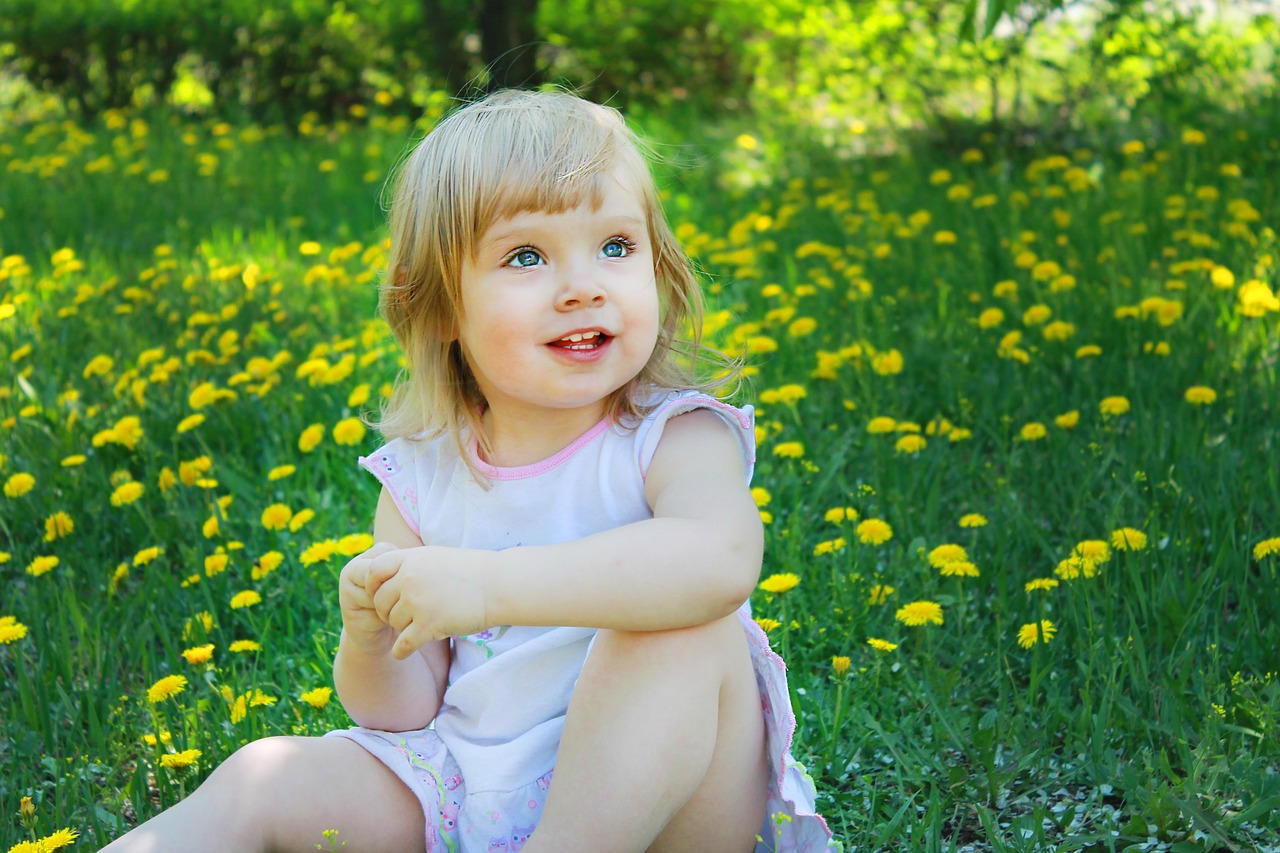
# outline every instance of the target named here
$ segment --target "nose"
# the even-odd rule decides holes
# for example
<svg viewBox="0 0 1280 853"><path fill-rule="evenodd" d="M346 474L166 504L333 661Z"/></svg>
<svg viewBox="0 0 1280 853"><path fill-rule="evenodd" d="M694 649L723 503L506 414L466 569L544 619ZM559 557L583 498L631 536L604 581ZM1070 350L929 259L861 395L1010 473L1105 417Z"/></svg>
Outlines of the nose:
<svg viewBox="0 0 1280 853"><path fill-rule="evenodd" d="M595 270L586 264L568 266L563 270L556 298L556 309L563 311L570 311L585 307L599 307L607 301L606 291Z"/></svg>

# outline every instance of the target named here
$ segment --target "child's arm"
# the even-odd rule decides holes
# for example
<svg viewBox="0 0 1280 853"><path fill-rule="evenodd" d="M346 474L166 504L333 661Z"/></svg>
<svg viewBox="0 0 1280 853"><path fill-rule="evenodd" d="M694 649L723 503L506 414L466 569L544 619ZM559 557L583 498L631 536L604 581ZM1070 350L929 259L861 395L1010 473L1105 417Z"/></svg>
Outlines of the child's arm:
<svg viewBox="0 0 1280 853"><path fill-rule="evenodd" d="M707 623L731 613L747 599L756 584L762 562L763 538L760 517L745 480L739 446L718 414L696 411L669 420L647 474L646 492L655 517L569 542L553 545L517 547L498 552L426 548L387 553L375 561L370 580L377 609L402 634L393 653L403 656L422 642L447 635L471 633L496 624L581 626L630 630L663 630Z"/></svg>
<svg viewBox="0 0 1280 853"><path fill-rule="evenodd" d="M422 728L433 720L440 707L450 661L448 640L424 643L417 653L399 661L390 654L397 634L379 617L365 588L368 569L374 557L397 548L414 548L422 545L420 538L411 530L384 489L378 503L374 526L375 546L349 562L340 575L340 598L343 614L343 631L334 664L334 678L339 698L350 717L357 725L389 731L407 731Z"/></svg>

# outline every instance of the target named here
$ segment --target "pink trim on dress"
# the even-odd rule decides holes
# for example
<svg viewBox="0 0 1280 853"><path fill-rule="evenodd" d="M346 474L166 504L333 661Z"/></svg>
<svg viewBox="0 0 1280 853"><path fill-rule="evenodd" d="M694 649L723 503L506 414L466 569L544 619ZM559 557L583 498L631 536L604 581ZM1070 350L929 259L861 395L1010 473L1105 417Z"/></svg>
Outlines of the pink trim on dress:
<svg viewBox="0 0 1280 853"><path fill-rule="evenodd" d="M399 512L412 531L421 539L422 538L418 520L415 513L411 513L404 502L399 490L393 487L391 480L394 475L375 469L370 462L369 457L359 456L358 465L376 477L390 495Z"/></svg>
<svg viewBox="0 0 1280 853"><path fill-rule="evenodd" d="M473 438L468 442L467 449L471 461L480 472L490 479L499 480L515 480L528 478L544 474L562 464L606 430L610 424L609 418L605 417L563 449L547 459L524 466L508 467L495 466L481 459L478 454L478 442Z"/></svg>

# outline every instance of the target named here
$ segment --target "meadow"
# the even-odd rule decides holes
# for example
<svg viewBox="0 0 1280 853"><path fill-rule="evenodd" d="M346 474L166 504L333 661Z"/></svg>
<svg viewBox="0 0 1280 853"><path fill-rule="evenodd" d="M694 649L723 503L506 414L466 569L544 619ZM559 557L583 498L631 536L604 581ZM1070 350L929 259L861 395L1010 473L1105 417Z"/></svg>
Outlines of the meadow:
<svg viewBox="0 0 1280 853"><path fill-rule="evenodd" d="M775 128L640 122L672 160L661 167L669 212L708 286L707 339L748 361L759 448L754 492L766 525L766 560L753 610L788 663L800 724L794 749L818 783L821 810L848 850L1009 851L1280 850L1280 595L1280 302L1277 298L1277 119L1264 113L1206 116L1197 126L1114 128L1080 139L1001 150L982 140L842 159ZM0 650L0 850L92 849L180 798L241 743L272 733L318 734L350 723L329 688L337 637L336 576L347 557L367 547L377 484L354 464L379 441L363 424L403 365L374 307L386 247L380 202L385 176L408 144L438 117L442 99L418 123L358 107L345 121L268 127L157 111L110 112L88 125L52 116L0 128Z"/></svg>

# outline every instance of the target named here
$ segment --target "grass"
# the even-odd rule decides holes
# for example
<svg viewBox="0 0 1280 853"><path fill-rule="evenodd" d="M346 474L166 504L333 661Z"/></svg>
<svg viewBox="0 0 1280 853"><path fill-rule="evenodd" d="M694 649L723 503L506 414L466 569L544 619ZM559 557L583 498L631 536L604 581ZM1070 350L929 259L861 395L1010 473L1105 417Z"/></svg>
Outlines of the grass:
<svg viewBox="0 0 1280 853"><path fill-rule="evenodd" d="M1277 117L1262 110L1142 139L1112 129L1095 149L907 153L853 161L801 156L793 130L654 132L697 153L698 168L667 175L669 211L708 277L710 338L750 359L760 441L756 496L768 521L765 577L793 572L800 581L786 592L758 591L752 604L787 660L801 722L795 750L819 783L821 809L850 850L1280 850L1280 772L1278 658L1280 307L1274 303ZM398 354L374 312L376 272L384 257L379 199L384 176L413 133L409 122L381 117L330 126L264 128L141 112L82 127L53 119L0 129L0 355L10 366L0 390L0 619L0 845L2 849L70 827L93 847L177 800L241 743L270 733L318 733L349 724L337 701L322 702L339 625L332 589L342 563L365 544L377 484L353 464L377 443L351 420L372 407L399 369ZM934 557L940 545L961 546L977 577ZM171 697L149 702L148 692L175 674L187 680ZM941 624L901 621L928 603L941 610ZM269 529L263 512L277 503L295 525ZM871 519L892 529L880 544L862 541ZM1188 389L1210 388L1212 403L1189 403Z"/></svg>

